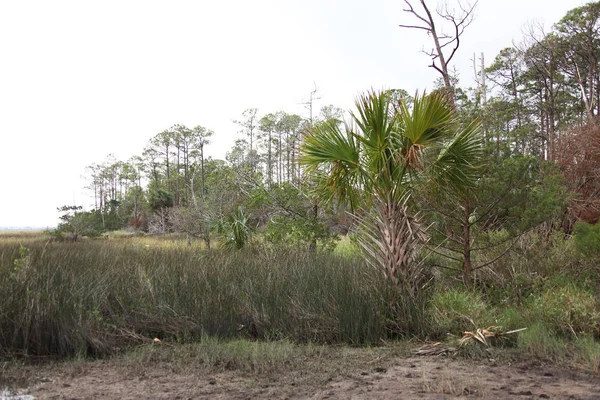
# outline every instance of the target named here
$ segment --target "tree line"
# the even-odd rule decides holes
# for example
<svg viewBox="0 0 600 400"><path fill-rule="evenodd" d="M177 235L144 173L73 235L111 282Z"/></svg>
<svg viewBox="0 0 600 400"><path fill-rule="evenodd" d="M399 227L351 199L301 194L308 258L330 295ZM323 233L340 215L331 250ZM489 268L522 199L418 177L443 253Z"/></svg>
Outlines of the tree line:
<svg viewBox="0 0 600 400"><path fill-rule="evenodd" d="M130 227L156 233L179 232L203 239L209 247L214 234L240 248L252 229L260 229L270 242L305 246L312 249L329 246L336 234L366 230L374 239L390 219L427 226L425 245L432 265L457 272L468 286L476 273L506 255L521 235L533 229L572 231L575 221L597 222L600 216L600 146L598 120L600 109L600 2L593 2L571 10L547 32L533 24L521 44L503 49L488 67L475 65L476 87L463 87L449 65L458 48L459 38L473 16L473 6L459 11L438 10L437 17L421 0L420 9L407 0L407 13L423 25L402 24L401 27L425 29L437 42L431 54L433 67L442 74L433 93L411 96L404 90L388 90L363 96L349 115L333 105L322 107L318 114L307 118L282 111L260 115L255 107L244 111L237 122L240 136L223 161L204 156L214 132L201 126L190 128L178 124L152 137L140 155L121 163L110 155L103 163L87 166L86 175L96 203L90 212L63 208L64 230L95 232ZM474 179L464 180L466 169L457 169L446 181L464 182L460 190L446 190L441 181L430 187L416 185L418 176L443 156L453 156L439 173L456 168L464 153L438 152L461 132L477 132L479 150L468 146L462 150L480 154L465 166ZM369 144L369 137L389 119L389 134L408 127L425 129L427 134L444 131L449 134L428 153L415 137L394 137L399 142ZM439 127L425 128L425 117L435 102L438 111L450 113ZM378 188L372 185L385 174L390 181L377 198L376 209L369 209ZM436 17L448 22L454 35L441 36ZM386 211L403 218L386 216L383 207L389 199L402 208ZM394 157L404 157L404 167L393 167ZM410 252L392 257L397 260L414 257ZM403 203L408 192L411 204ZM397 272L404 267L387 266ZM373 179L366 177L372 167ZM365 169L355 175L357 166ZM393 185L401 182L402 191ZM381 214L372 214L379 206Z"/></svg>

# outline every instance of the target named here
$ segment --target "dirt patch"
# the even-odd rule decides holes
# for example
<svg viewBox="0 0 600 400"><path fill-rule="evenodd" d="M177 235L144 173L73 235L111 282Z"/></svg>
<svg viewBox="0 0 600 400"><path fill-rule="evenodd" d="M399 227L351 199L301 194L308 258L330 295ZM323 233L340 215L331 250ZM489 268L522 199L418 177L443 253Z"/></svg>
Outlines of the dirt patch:
<svg viewBox="0 0 600 400"><path fill-rule="evenodd" d="M398 364L386 370L373 370L354 378L331 383L314 394L314 398L390 399L395 398L420 399L447 399L460 397L473 398L515 399L551 398L556 399L600 399L600 381L590 376L548 366L532 368L524 364L517 366L502 366L447 359L415 358L400 359Z"/></svg>
<svg viewBox="0 0 600 400"><path fill-rule="evenodd" d="M363 352L352 358L331 356L325 360L301 360L280 370L263 371L259 373L244 371L211 370L206 368L184 368L176 363L163 363L141 365L120 360L70 362L35 367L29 366L5 368L2 377L5 383L28 376L29 388L20 394L32 395L37 399L207 399L399 399L446 399L459 398L528 399L600 399L600 378L584 373L536 362L520 363L510 365L445 357L377 356Z"/></svg>

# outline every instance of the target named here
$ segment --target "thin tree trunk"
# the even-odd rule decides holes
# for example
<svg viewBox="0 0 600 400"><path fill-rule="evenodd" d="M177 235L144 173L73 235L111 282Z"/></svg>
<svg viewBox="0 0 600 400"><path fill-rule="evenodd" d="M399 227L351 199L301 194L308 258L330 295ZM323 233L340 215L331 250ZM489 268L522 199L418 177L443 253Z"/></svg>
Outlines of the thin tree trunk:
<svg viewBox="0 0 600 400"><path fill-rule="evenodd" d="M311 241L309 248L310 251L312 252L316 252L317 248L317 242L316 238L313 238ZM313 206L313 217L315 221L317 220L318 216L318 205L316 202Z"/></svg>
<svg viewBox="0 0 600 400"><path fill-rule="evenodd" d="M200 147L201 153L201 197L204 198L205 192L205 177L204 162L204 158L203 149L204 145L202 143Z"/></svg>
<svg viewBox="0 0 600 400"><path fill-rule="evenodd" d="M470 205L468 199L464 203L463 226L463 236L462 240L463 244L463 282L467 288L471 288L473 281L473 269L471 257L471 235L470 229L471 227L469 219L470 217Z"/></svg>

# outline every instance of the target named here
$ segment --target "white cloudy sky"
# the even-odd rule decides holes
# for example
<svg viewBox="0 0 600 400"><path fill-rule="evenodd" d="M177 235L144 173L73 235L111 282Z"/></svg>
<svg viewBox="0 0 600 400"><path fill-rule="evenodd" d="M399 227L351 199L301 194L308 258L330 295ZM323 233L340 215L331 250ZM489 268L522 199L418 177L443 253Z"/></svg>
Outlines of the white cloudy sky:
<svg viewBox="0 0 600 400"><path fill-rule="evenodd" d="M371 88L403 88L411 92L428 88L437 76L420 50L431 46L425 33L398 28L398 24L415 22L402 11L402 0L70 0L0 0L0 183L0 226L54 226L57 222L56 206L88 202L81 177L85 166L103 160L109 152L124 160L140 152L152 136L176 123L206 126L217 133L207 153L221 159L238 134L233 122L246 108L257 107L262 114L279 110L305 114L301 103L317 83L321 99L315 106L333 104L348 110L358 92ZM473 86L471 58L483 51L488 65L499 50L521 40L526 23L539 20L548 28L570 9L586 3L582 0L480 0L475 21L465 34L456 61L463 86Z"/></svg>

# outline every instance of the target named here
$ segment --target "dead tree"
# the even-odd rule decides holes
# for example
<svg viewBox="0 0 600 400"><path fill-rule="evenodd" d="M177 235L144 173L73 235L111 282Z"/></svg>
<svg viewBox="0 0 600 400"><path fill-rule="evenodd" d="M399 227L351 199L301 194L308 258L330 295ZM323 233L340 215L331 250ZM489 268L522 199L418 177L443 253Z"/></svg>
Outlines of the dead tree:
<svg viewBox="0 0 600 400"><path fill-rule="evenodd" d="M470 25L474 17L474 11L478 1L470 5L463 6L459 0L458 5L460 12L450 9L446 3L443 7L437 7L436 13L443 20L437 25L429 8L424 0L418 0L423 11L416 11L412 3L417 0L404 0L406 7L404 11L411 14L420 21L415 25L408 25L402 24L398 26L405 28L418 29L426 31L433 39L435 47L428 51L424 50L422 51L432 59L431 67L438 71L442 76L449 99L453 105L455 103L454 92L450 77L448 66L459 47L460 43L460 38L466 27ZM451 26L452 33L444 33L442 24Z"/></svg>
<svg viewBox="0 0 600 400"><path fill-rule="evenodd" d="M477 2L465 6L458 0L458 7L460 11L450 9L447 3L436 9L436 14L441 20L436 21L425 0L418 0L421 6L422 11L416 11L413 5L417 0L404 0L405 6L404 11L414 16L419 22L415 25L400 24L399 27L424 30L433 39L434 47L429 51L422 51L432 59L430 66L442 75L447 96L451 105L455 108L455 94L448 66L458 50L460 43L460 38L466 28L472 23ZM472 225L469 221L473 211L470 205L469 193L462 198L458 200L464 210L462 235L463 239L462 260L465 286L470 287L473 279L472 248ZM452 33L446 33L443 28L450 27Z"/></svg>

